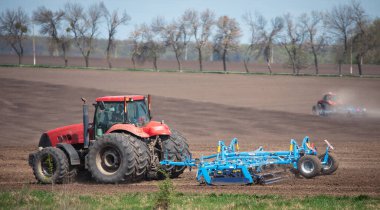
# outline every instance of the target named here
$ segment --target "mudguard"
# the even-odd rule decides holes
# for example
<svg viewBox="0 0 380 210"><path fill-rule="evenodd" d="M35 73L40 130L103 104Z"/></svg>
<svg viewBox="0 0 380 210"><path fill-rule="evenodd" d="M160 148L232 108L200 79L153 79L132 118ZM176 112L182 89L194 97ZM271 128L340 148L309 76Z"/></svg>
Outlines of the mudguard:
<svg viewBox="0 0 380 210"><path fill-rule="evenodd" d="M166 124L159 122L156 121L152 121L143 127L138 127L132 124L116 124L111 127L106 133L111 133L117 131L126 131L142 138L148 138L153 136L162 135L171 135L171 132L169 128Z"/></svg>
<svg viewBox="0 0 380 210"><path fill-rule="evenodd" d="M78 154L74 147L70 144L60 143L55 146L58 148L59 148L65 152L69 157L68 157L71 165L80 165L80 159Z"/></svg>

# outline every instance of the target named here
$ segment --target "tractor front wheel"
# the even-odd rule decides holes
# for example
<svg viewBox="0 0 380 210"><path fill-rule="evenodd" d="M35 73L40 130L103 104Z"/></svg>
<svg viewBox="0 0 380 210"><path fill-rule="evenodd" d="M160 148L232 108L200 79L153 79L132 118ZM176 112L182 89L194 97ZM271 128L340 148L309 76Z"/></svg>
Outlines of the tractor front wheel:
<svg viewBox="0 0 380 210"><path fill-rule="evenodd" d="M311 155L307 155L302 157L298 160L298 161L297 165L299 173L304 177L307 178L312 178L318 175L321 171L321 163L318 157Z"/></svg>
<svg viewBox="0 0 380 210"><path fill-rule="evenodd" d="M141 158L142 151L138 142L139 140L132 136L120 133L111 133L104 135L94 142L89 149L88 158L88 169L96 181L103 183L115 183L127 181L136 181L142 178L147 169L143 167L148 165L146 158Z"/></svg>
<svg viewBox="0 0 380 210"><path fill-rule="evenodd" d="M64 152L58 148L52 147L47 147L36 153L32 166L34 175L39 182L45 184L62 183L68 174L69 170L69 165L68 160Z"/></svg>
<svg viewBox="0 0 380 210"><path fill-rule="evenodd" d="M326 164L321 166L323 167L322 168L321 173L324 175L329 175L333 173L338 169L339 163L336 158L333 154L329 153L328 155L328 159ZM317 157L319 158L321 162L323 162L325 154L325 153L322 154Z"/></svg>

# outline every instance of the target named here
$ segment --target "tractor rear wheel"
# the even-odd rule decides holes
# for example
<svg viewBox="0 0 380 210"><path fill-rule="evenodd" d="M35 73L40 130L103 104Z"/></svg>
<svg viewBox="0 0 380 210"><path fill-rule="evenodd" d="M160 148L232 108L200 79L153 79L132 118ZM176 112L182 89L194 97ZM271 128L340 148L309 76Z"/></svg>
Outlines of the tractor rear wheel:
<svg viewBox="0 0 380 210"><path fill-rule="evenodd" d="M186 138L179 132L175 130L171 130L172 134L171 136L170 136L162 142L162 159L167 159L173 161L184 161L185 159L190 157L189 146L188 146ZM184 166L163 166L162 169L169 173L171 178L176 178L181 174L183 173L186 167Z"/></svg>
<svg viewBox="0 0 380 210"><path fill-rule="evenodd" d="M138 161L136 169L136 179L139 180L146 179L147 172L150 170L151 162L151 155L147 146L143 141L133 136L129 136L129 138L132 144L135 148L137 157L137 161Z"/></svg>
<svg viewBox="0 0 380 210"><path fill-rule="evenodd" d="M142 178L142 177L146 171L144 165L148 165L145 157L141 157L142 151L139 140L132 136L120 133L109 133L111 134L106 134L101 137L89 148L88 161L88 169L96 181L103 183L115 183L127 181L136 181Z"/></svg>
<svg viewBox="0 0 380 210"><path fill-rule="evenodd" d="M318 175L321 171L321 163L317 156L309 155L305 155L299 159L297 164L298 170L301 175L306 178L312 178Z"/></svg>
<svg viewBox="0 0 380 210"><path fill-rule="evenodd" d="M339 163L336 158L334 154L329 153L328 158L327 164L326 165L322 165L322 168L321 173L324 175L329 175L333 173L338 169ZM318 156L318 157L322 163L325 155L325 153L324 152L323 154L319 155Z"/></svg>
<svg viewBox="0 0 380 210"><path fill-rule="evenodd" d="M64 152L58 148L52 147L47 147L36 153L32 166L34 175L39 182L45 184L62 183L68 174L69 170L69 163L67 158Z"/></svg>

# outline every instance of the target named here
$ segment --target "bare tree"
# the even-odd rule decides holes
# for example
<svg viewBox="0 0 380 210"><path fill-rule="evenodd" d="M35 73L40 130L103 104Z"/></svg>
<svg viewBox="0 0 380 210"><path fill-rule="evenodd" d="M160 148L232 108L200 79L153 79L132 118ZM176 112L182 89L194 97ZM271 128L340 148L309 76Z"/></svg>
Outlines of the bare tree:
<svg viewBox="0 0 380 210"><path fill-rule="evenodd" d="M304 68L305 66L304 56L303 51L305 36L305 31L301 26L296 24L294 20L290 14L286 14L284 17L286 34L285 34L281 43L282 45L285 49L287 53L292 67L293 73L293 75L298 75L301 68Z"/></svg>
<svg viewBox="0 0 380 210"><path fill-rule="evenodd" d="M262 15L257 13L254 17L248 12L243 18L249 27L251 34L251 38L249 47L248 47L246 55L249 57L244 60L245 67L247 72L248 72L247 62L251 56L252 52L256 51L255 59L258 59L261 54L263 54L264 58L267 63L268 69L270 74L272 74L271 62L273 42L274 42L278 35L282 30L284 26L283 18L277 17L271 20L271 25L269 28L267 25L267 21Z"/></svg>
<svg viewBox="0 0 380 210"><path fill-rule="evenodd" d="M264 37L265 31L266 21L264 17L260 14L257 13L253 15L249 12L243 15L243 19L250 31L250 42L245 52L244 58L243 61L246 72L249 73L248 63L253 55L254 54L256 54L255 59L256 60L258 59L261 53L263 47L262 47L265 42L265 35Z"/></svg>
<svg viewBox="0 0 380 210"><path fill-rule="evenodd" d="M33 12L33 21L40 25L40 32L41 34L50 36L51 40L55 46L59 46L62 52L65 65L66 67L68 64L67 52L70 47L70 38L68 34L69 29L64 27L64 17L65 13L61 9L55 12L42 6L37 9L37 10Z"/></svg>
<svg viewBox="0 0 380 210"><path fill-rule="evenodd" d="M339 75L342 75L341 66L345 59L347 55L348 49L348 42L353 28L352 7L348 5L338 5L340 6L335 6L331 11L327 13L325 20L327 27L332 35L336 37L336 44L340 43L339 42L343 44L342 51L343 52L337 52L337 55L341 55L338 58L339 71Z"/></svg>
<svg viewBox="0 0 380 210"><path fill-rule="evenodd" d="M368 28L368 34L370 34L374 37L373 43L374 41L373 48L366 54L366 58L367 62L375 64L380 64L380 18L375 18L371 23L369 27Z"/></svg>
<svg viewBox="0 0 380 210"><path fill-rule="evenodd" d="M222 16L218 19L217 24L217 31L215 36L214 47L215 51L219 53L221 55L223 63L223 69L225 73L227 70L226 64L227 56L229 52L236 49L239 43L239 39L241 35L241 30L237 21L234 19L227 16Z"/></svg>
<svg viewBox="0 0 380 210"><path fill-rule="evenodd" d="M172 48L175 55L178 66L178 70L182 72L182 66L181 61L183 53L185 48L183 40L183 31L181 28L181 23L176 22L178 21L173 21L172 23L167 25L162 33L165 38L166 47L167 46L168 46Z"/></svg>
<svg viewBox="0 0 380 210"><path fill-rule="evenodd" d="M352 5L352 17L355 24L355 34L352 38L353 46L356 54L356 58L358 67L359 75L362 75L362 69L363 59L366 54L371 50L377 46L376 34L370 26L370 21L364 10L359 2L353 0Z"/></svg>
<svg viewBox="0 0 380 210"><path fill-rule="evenodd" d="M307 44L311 49L314 58L315 74L318 75L319 73L319 67L318 56L326 44L326 36L323 30L323 14L319 12L315 11L312 11L309 17L309 15L305 13L301 15L300 20L301 25L306 31L307 35L306 35L308 40Z"/></svg>
<svg viewBox="0 0 380 210"><path fill-rule="evenodd" d="M131 52L131 59L133 66L134 69L136 69L136 59L137 59L141 56L142 52L142 47L141 47L143 42L142 37L142 31L141 27L135 26L135 28L130 34L129 38L132 42L132 47L133 45Z"/></svg>
<svg viewBox="0 0 380 210"><path fill-rule="evenodd" d="M29 18L23 9L19 8L16 10L7 10L1 14L0 19L0 33L16 53L18 55L19 65L22 63L22 58L24 53L23 40L25 41L28 30L29 22Z"/></svg>
<svg viewBox="0 0 380 210"><path fill-rule="evenodd" d="M98 32L100 22L103 15L103 9L101 4L96 4L90 5L86 12L81 5L74 3L68 3L65 5L66 13L65 17L70 24L70 30L73 34L74 40L82 55L85 61L86 68L89 66L89 59L90 55L94 48L94 43L93 42Z"/></svg>
<svg viewBox="0 0 380 210"><path fill-rule="evenodd" d="M117 31L117 28L121 25L126 25L131 18L130 17L125 11L120 15L118 11L114 10L111 14L102 2L101 4L104 10L104 14L106 21L108 36L106 52L106 55L109 68L112 68L112 64L110 59L112 51L113 53L115 46L114 40L116 38L114 37Z"/></svg>
<svg viewBox="0 0 380 210"><path fill-rule="evenodd" d="M198 13L193 11L194 15L192 17L191 21L192 29L195 41L195 48L196 48L198 52L198 56L199 64L200 71L203 71L203 51L204 47L206 47L209 41L209 38L211 34L212 27L215 23L215 13L208 9L204 11L199 16Z"/></svg>
<svg viewBox="0 0 380 210"><path fill-rule="evenodd" d="M165 22L163 18L157 17L152 22L150 26L146 24L141 24L140 26L136 26L134 31L131 34L130 38L133 42L132 57L132 63L136 69L136 61L143 63L147 60L152 61L154 70L158 71L158 60L161 54L165 52L165 45L162 39L161 35L165 29Z"/></svg>
<svg viewBox="0 0 380 210"><path fill-rule="evenodd" d="M271 64L273 61L272 57L273 55L273 49L272 51L274 40L278 37L279 33L283 30L284 26L284 19L280 17L275 17L275 18L271 20L271 28L268 29L264 35L265 39L265 43L263 52L265 60L266 60L268 69L270 74L272 74L272 71Z"/></svg>
<svg viewBox="0 0 380 210"><path fill-rule="evenodd" d="M143 35L145 42L144 46L145 46L146 51L145 51L147 56L151 61L152 59L153 66L156 71L158 71L158 65L157 65L159 57L164 53L166 48L162 35L162 31L164 30L165 26L165 22L163 18L157 17L158 18L154 19L149 27L148 26L144 27L143 34Z"/></svg>
<svg viewBox="0 0 380 210"><path fill-rule="evenodd" d="M182 65L181 61L184 53L186 53L187 47L193 33L192 31L192 27L191 22L194 17L195 13L194 14L192 10L187 10L178 20L174 20L171 24L166 25L160 29L161 33L163 36L165 40L166 45L172 48L176 58L178 66L178 70L182 73Z"/></svg>

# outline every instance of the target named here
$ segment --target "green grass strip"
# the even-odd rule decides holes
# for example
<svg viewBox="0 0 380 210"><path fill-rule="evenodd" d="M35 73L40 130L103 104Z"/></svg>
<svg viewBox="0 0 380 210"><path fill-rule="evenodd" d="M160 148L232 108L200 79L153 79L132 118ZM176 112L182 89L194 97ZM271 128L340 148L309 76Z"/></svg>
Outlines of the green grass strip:
<svg viewBox="0 0 380 210"><path fill-rule="evenodd" d="M366 195L352 196L327 196L323 195L317 196L309 196L298 198L287 198L282 196L272 195L225 194L199 194L177 193L172 197L169 209L380 209L380 197L371 197ZM96 209L152 209L155 204L155 200L157 193L136 193L105 195L81 195L77 193L63 192L54 192L39 190L32 190L25 188L17 191L0 191L0 209Z"/></svg>

